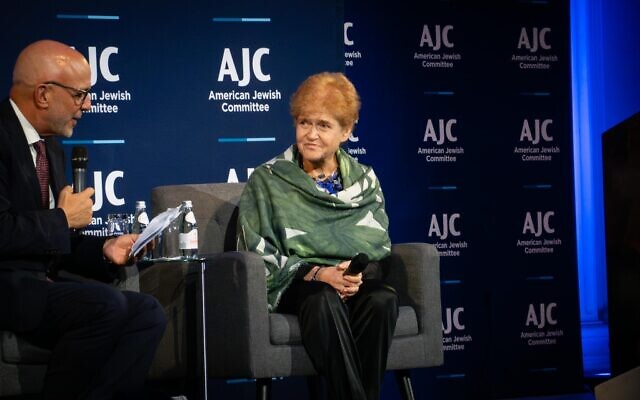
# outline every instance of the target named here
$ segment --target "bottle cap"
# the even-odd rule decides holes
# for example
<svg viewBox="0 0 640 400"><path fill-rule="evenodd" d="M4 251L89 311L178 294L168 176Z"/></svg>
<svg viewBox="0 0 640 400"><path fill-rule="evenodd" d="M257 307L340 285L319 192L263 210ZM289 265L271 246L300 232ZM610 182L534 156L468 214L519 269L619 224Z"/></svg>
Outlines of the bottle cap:
<svg viewBox="0 0 640 400"><path fill-rule="evenodd" d="M186 207L192 207L192 201L190 200L184 200L182 203L183 206Z"/></svg>
<svg viewBox="0 0 640 400"><path fill-rule="evenodd" d="M134 206L138 209L139 208L146 208L146 204L145 201L136 201L136 206Z"/></svg>

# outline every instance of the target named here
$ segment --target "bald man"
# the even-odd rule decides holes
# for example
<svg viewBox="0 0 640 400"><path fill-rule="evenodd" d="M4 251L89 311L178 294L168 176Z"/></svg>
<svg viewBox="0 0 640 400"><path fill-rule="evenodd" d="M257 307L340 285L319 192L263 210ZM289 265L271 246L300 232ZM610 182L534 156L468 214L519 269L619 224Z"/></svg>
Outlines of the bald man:
<svg viewBox="0 0 640 400"><path fill-rule="evenodd" d="M93 188L75 194L65 180L63 151L55 136L71 137L75 126L90 107L90 66L82 55L65 44L43 39L30 45L19 54L15 65L9 99L0 102L0 329L13 331L36 344L53 350L44 385L44 399L110 399L141 398L144 380L167 321L156 299L143 294L118 290L101 282L113 282L119 267L130 262L128 255L136 235L126 235L109 239L77 235L74 228L83 228L91 222ZM62 269L88 277L92 281L80 282L59 279Z"/></svg>

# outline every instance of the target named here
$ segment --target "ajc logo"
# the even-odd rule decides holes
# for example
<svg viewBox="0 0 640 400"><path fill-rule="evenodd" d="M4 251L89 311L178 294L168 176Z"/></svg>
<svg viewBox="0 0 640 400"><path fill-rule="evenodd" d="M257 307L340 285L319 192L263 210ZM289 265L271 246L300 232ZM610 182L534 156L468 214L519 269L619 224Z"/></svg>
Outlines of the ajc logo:
<svg viewBox="0 0 640 400"><path fill-rule="evenodd" d="M449 38L449 32L455 28L451 25L446 25L442 27L439 25L435 25L432 36L431 30L428 25L424 24L421 36L420 43L420 47L424 47L425 42L434 52L440 49L442 45L448 48L453 48L454 44Z"/></svg>
<svg viewBox="0 0 640 400"><path fill-rule="evenodd" d="M536 237L540 237L542 235L543 231L548 234L552 234L556 231L551 225L550 219L555 215L554 211L548 211L544 213L539 210L536 214L536 219L535 223L531 212L527 212L525 218L523 227L522 234L526 234L528 233L532 234Z"/></svg>
<svg viewBox="0 0 640 400"><path fill-rule="evenodd" d="M551 28L547 27L540 29L536 27L533 27L530 35L526 27L522 27L521 29L517 47L519 49L524 48L528 49L532 53L537 51L539 47L545 50L551 50L551 45L547 41L547 34L551 32Z"/></svg>
<svg viewBox="0 0 640 400"><path fill-rule="evenodd" d="M445 317L443 324L443 334L450 334L453 330L453 328L460 331L465 330L465 325L461 321L461 315L464 311L464 307L460 307L453 309L448 307L444 309Z"/></svg>
<svg viewBox="0 0 640 400"><path fill-rule="evenodd" d="M445 141L445 137L449 142L457 142L457 137L453 134L452 129L453 125L457 124L457 119L448 119L450 120L438 119L437 121L438 129L437 133L432 119L428 119L425 130L425 134L423 139L424 143L430 140L441 146Z"/></svg>
<svg viewBox="0 0 640 400"><path fill-rule="evenodd" d="M428 233L428 237L432 237L434 234L442 240L446 239L449 235L449 233L453 236L460 236L461 232L456 228L456 222L460 217L460 213L454 213L449 216L446 214L442 214L442 223L440 226L437 214L432 214L431 220Z"/></svg>
<svg viewBox="0 0 640 400"><path fill-rule="evenodd" d="M534 304L529 304L529 306L525 325L528 326L532 324L537 327L541 329L545 326L548 321L548 325L555 325L558 323L557 319L553 317L552 312L558 306L555 302L547 304L543 303L539 303L539 313L536 313L536 308Z"/></svg>
<svg viewBox="0 0 640 400"><path fill-rule="evenodd" d="M533 124L533 132L531 126L529 120L525 119L522 128L520 138L520 142L528 141L535 145L539 143L541 139L547 142L553 141L553 136L549 135L547 130L549 125L553 124L553 119L546 119L541 121L540 119L534 119Z"/></svg>
<svg viewBox="0 0 640 400"><path fill-rule="evenodd" d="M354 41L349 39L348 34L348 30L353 27L353 23L351 22L345 22L344 25L344 43L346 46L350 46L354 45Z"/></svg>
<svg viewBox="0 0 640 400"><path fill-rule="evenodd" d="M223 54L217 79L218 82L222 82L225 78L225 76L229 76L233 82L238 82L239 87L247 86L251 80L251 70L256 79L262 82L266 82L271 80L270 74L263 73L262 64L262 57L269 54L270 48L260 48L251 55L250 48L241 48L242 56L241 60L242 72L242 79L239 78L235 62L230 48L225 48Z"/></svg>
<svg viewBox="0 0 640 400"><path fill-rule="evenodd" d="M109 82L119 82L119 74L112 74L110 66L110 60L111 56L118 53L118 47L110 46L101 51L98 59L98 49L94 46L90 46L88 49L88 59L91 70L91 85L93 86L96 84L99 71L104 79Z"/></svg>
<svg viewBox="0 0 640 400"><path fill-rule="evenodd" d="M230 168L228 174L227 183L237 183L239 182L236 170L235 168ZM247 168L247 181L254 170L254 168Z"/></svg>
<svg viewBox="0 0 640 400"><path fill-rule="evenodd" d="M95 196L94 194L95 201L92 209L94 212L100 210L103 205L103 198L105 196L110 205L119 206L126 204L124 198L116 196L115 187L116 180L124 177L124 172L119 170L114 170L108 174L104 182L104 186L103 187L102 175L102 171L94 171L94 182Z"/></svg>

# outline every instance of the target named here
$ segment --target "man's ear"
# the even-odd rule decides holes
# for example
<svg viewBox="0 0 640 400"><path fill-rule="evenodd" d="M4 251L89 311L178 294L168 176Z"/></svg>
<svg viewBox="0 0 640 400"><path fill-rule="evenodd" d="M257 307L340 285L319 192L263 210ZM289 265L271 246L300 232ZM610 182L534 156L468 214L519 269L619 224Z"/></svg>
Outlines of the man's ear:
<svg viewBox="0 0 640 400"><path fill-rule="evenodd" d="M50 91L47 85L41 84L35 88L33 95L34 97L34 102L37 108L41 109L45 109L49 108Z"/></svg>

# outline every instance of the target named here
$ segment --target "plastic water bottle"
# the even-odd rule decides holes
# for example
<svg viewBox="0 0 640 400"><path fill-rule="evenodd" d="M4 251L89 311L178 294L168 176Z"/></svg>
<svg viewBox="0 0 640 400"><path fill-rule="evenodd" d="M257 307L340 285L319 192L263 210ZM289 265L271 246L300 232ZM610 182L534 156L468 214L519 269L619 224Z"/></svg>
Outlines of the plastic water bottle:
<svg viewBox="0 0 640 400"><path fill-rule="evenodd" d="M135 211L133 217L131 229L131 233L137 234L141 234L145 229L149 223L148 215L146 209L146 205L145 201L136 201ZM147 251L142 257L143 261L150 260L153 256L151 251Z"/></svg>
<svg viewBox="0 0 640 400"><path fill-rule="evenodd" d="M177 260L182 258L182 252L179 245L180 244L179 239L182 220L182 207L180 207L180 215L173 219L170 223L162 232L159 239L159 250L158 254L162 259ZM157 255L154 249L154 257Z"/></svg>
<svg viewBox="0 0 640 400"><path fill-rule="evenodd" d="M142 233L149 223L148 215L146 209L146 205L145 201L136 201L135 211L134 216L132 227L132 233L138 234Z"/></svg>
<svg viewBox="0 0 640 400"><path fill-rule="evenodd" d="M179 243L181 252L183 258L189 260L198 258L198 232L197 225L193 209L192 203L190 200L182 201L182 214L179 238Z"/></svg>

